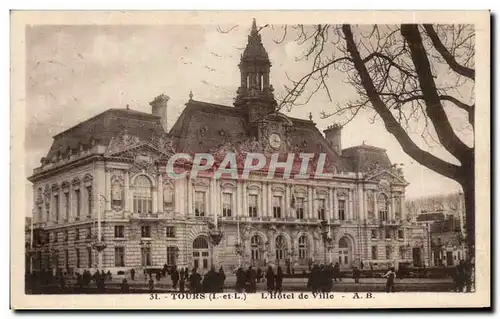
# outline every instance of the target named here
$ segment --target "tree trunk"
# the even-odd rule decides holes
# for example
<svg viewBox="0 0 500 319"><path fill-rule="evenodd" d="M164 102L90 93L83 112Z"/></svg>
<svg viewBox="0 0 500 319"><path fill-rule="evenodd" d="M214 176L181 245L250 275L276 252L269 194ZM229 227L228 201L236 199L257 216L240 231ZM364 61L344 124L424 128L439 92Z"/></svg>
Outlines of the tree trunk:
<svg viewBox="0 0 500 319"><path fill-rule="evenodd" d="M467 176L461 183L462 189L463 187L465 206L465 212L466 234L466 239L468 247L469 253L469 258L475 258L475 193L475 172L473 162L472 164L465 174Z"/></svg>

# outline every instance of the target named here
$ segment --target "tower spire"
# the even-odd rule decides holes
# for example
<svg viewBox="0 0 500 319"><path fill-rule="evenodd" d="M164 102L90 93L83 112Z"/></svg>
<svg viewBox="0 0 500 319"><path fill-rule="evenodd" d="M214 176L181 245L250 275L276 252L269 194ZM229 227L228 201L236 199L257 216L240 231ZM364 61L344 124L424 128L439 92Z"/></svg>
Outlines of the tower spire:
<svg viewBox="0 0 500 319"><path fill-rule="evenodd" d="M268 54L263 45L262 40L257 28L256 20L254 17L252 24L247 44L241 58L239 66L241 77L241 83L237 93L235 104L236 107L241 107L250 99L254 100L257 99L266 104L268 108L274 108L277 104L274 98L272 85L270 83L270 69L271 65Z"/></svg>

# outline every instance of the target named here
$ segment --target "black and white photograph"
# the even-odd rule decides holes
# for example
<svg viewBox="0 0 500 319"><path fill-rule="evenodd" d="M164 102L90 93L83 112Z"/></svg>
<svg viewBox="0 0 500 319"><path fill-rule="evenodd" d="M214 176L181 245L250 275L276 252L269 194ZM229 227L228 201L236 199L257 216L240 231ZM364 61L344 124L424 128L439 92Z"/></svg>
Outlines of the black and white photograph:
<svg viewBox="0 0 500 319"><path fill-rule="evenodd" d="M100 13L95 16L61 11L53 22L46 13L20 15L23 54L16 58L21 111L17 157L24 163L19 174L12 173L20 192L11 191L17 210L12 212L12 239L25 246L15 265L20 295L47 300L93 296L102 302L118 294L146 307L188 302L227 302L223 306L244 301L257 307L295 308L294 303L318 303L318 307L342 308L342 301L358 302L361 309L373 298L395 303L422 303L412 293L427 293L427 304L437 303L438 293L451 303L469 299L472 306L490 306L489 72L489 12L472 12L466 16L432 15L428 18L396 20L397 12L385 19L339 19L341 12L299 19L300 12L284 14L282 22L270 12L180 13Z"/></svg>

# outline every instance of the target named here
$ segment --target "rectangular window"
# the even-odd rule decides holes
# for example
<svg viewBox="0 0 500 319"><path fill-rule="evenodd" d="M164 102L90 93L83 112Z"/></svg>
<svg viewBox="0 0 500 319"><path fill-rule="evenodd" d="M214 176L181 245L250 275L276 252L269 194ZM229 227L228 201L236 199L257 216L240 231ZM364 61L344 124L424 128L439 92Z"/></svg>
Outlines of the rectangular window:
<svg viewBox="0 0 500 319"><path fill-rule="evenodd" d="M323 220L325 220L325 208L326 204L325 199L319 199L318 202L318 219Z"/></svg>
<svg viewBox="0 0 500 319"><path fill-rule="evenodd" d="M258 201L258 196L256 195L249 195L248 198L249 204L248 202L249 213L249 217L257 217Z"/></svg>
<svg viewBox="0 0 500 319"><path fill-rule="evenodd" d="M296 198L296 218L299 219L304 219L304 198Z"/></svg>
<svg viewBox="0 0 500 319"><path fill-rule="evenodd" d="M87 230L87 239L91 239L92 237L92 229L89 227Z"/></svg>
<svg viewBox="0 0 500 319"><path fill-rule="evenodd" d="M167 249L167 265L176 265L176 247L174 246L168 246Z"/></svg>
<svg viewBox="0 0 500 319"><path fill-rule="evenodd" d="M151 261L151 251L150 247L142 247L141 250L141 257L142 255L141 262L142 266L151 266L152 262Z"/></svg>
<svg viewBox="0 0 500 319"><path fill-rule="evenodd" d="M175 238L176 236L176 230L174 226L167 226L166 229L166 237L169 238Z"/></svg>
<svg viewBox="0 0 500 319"><path fill-rule="evenodd" d="M273 196L273 202L272 200L273 208L273 217L276 218L281 218L282 199L282 197L280 196Z"/></svg>
<svg viewBox="0 0 500 319"><path fill-rule="evenodd" d="M78 248L75 249L76 261L76 268L80 268L81 266L80 251L80 249Z"/></svg>
<svg viewBox="0 0 500 319"><path fill-rule="evenodd" d="M43 210L41 206L40 205L37 209L37 215L39 220L37 221L42 222L43 220Z"/></svg>
<svg viewBox="0 0 500 319"><path fill-rule="evenodd" d="M386 229L385 234L385 238L387 239L391 239L391 231L388 229Z"/></svg>
<svg viewBox="0 0 500 319"><path fill-rule="evenodd" d="M92 186L88 186L87 188L86 186L87 194L87 206L88 210L87 212L88 216L92 216L93 205L92 194Z"/></svg>
<svg viewBox="0 0 500 319"><path fill-rule="evenodd" d="M167 188L164 191L164 204L168 207L173 207L174 205L174 189L168 186L164 186Z"/></svg>
<svg viewBox="0 0 500 319"><path fill-rule="evenodd" d="M377 260L378 259L377 252L377 246L371 246L371 257L373 260Z"/></svg>
<svg viewBox="0 0 500 319"><path fill-rule="evenodd" d="M394 207L395 217L396 219L400 219L401 217L401 199L400 197L396 197L394 201Z"/></svg>
<svg viewBox="0 0 500 319"><path fill-rule="evenodd" d="M400 246L399 249L399 255L401 259L405 259L406 258L405 254L406 256L406 251L405 246Z"/></svg>
<svg viewBox="0 0 500 319"><path fill-rule="evenodd" d="M338 200L338 215L340 220L346 220L346 201L344 200Z"/></svg>
<svg viewBox="0 0 500 319"><path fill-rule="evenodd" d="M230 193L223 193L223 217L231 217L232 213L232 194Z"/></svg>
<svg viewBox="0 0 500 319"><path fill-rule="evenodd" d="M114 237L117 238L124 238L124 228L126 228L122 225L117 225L119 226L114 226Z"/></svg>
<svg viewBox="0 0 500 319"><path fill-rule="evenodd" d="M195 215L196 217L205 216L206 204L205 206L206 201L205 198L205 192L196 191L195 194Z"/></svg>
<svg viewBox="0 0 500 319"><path fill-rule="evenodd" d="M68 242L69 240L69 233L66 229L63 234L64 240L64 242Z"/></svg>
<svg viewBox="0 0 500 319"><path fill-rule="evenodd" d="M75 200L76 212L76 216L79 220L81 213L81 209L80 211L81 205L81 194L79 189L75 190Z"/></svg>
<svg viewBox="0 0 500 319"><path fill-rule="evenodd" d="M69 193L64 193L64 197L65 213L65 217L66 221L69 221Z"/></svg>
<svg viewBox="0 0 500 319"><path fill-rule="evenodd" d="M55 221L58 222L60 217L60 206L59 197L58 195L54 195L55 207Z"/></svg>
<svg viewBox="0 0 500 319"><path fill-rule="evenodd" d="M64 256L65 268L67 271L69 268L69 252L67 248L64 252Z"/></svg>
<svg viewBox="0 0 500 319"><path fill-rule="evenodd" d="M386 246L386 259L391 259L392 257L392 247L390 246Z"/></svg>
<svg viewBox="0 0 500 319"><path fill-rule="evenodd" d="M377 230L371 230L371 237L372 239L376 239L377 237Z"/></svg>
<svg viewBox="0 0 500 319"><path fill-rule="evenodd" d="M144 238L151 238L151 226L141 226L141 237Z"/></svg>
<svg viewBox="0 0 500 319"><path fill-rule="evenodd" d="M404 230L398 230L398 238L400 239L404 239Z"/></svg>
<svg viewBox="0 0 500 319"><path fill-rule="evenodd" d="M59 233L55 232L53 234L53 239L54 243L57 243L58 241L58 234Z"/></svg>
<svg viewBox="0 0 500 319"><path fill-rule="evenodd" d="M90 269L91 268L93 264L93 257L92 259L93 255L92 256L93 252L91 247L88 247L87 250L87 263L88 261L87 265Z"/></svg>
<svg viewBox="0 0 500 319"><path fill-rule="evenodd" d="M125 265L125 247L115 247L115 267L124 267Z"/></svg>

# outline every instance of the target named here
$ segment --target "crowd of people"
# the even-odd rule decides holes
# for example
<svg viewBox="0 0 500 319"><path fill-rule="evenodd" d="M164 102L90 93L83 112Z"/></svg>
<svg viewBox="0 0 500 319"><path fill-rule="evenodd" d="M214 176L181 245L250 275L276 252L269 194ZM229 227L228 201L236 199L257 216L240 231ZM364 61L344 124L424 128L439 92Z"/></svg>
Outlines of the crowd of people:
<svg viewBox="0 0 500 319"><path fill-rule="evenodd" d="M199 293L204 292L210 293L223 292L226 281L226 275L222 266L218 271L213 267L203 275L197 268L190 269L164 265L160 270L144 269L144 279L150 292L154 292L158 288L162 278L170 277L171 287L174 291ZM260 289L270 292L282 292L285 275L281 266L269 266L265 269L251 266L237 268L235 272L236 280L234 288L236 292L256 293ZM339 263L315 264L310 266L307 273L304 269L302 274L307 280L307 290L314 292L331 292L335 282L342 282L342 276L346 276L345 271L341 272ZM82 272L74 274L77 283L70 288L84 290L95 285L98 292L105 292L106 281L113 279L110 271L97 270L93 273L87 269ZM54 274L50 271L41 271L27 276L27 282L36 288L40 286L56 286L63 291L68 287L68 277L63 273ZM453 270L454 290L458 292L470 292L473 284L473 265L462 260ZM385 288L386 292L395 292L395 277L401 277L392 266L382 277L386 278ZM120 290L124 294L130 292L129 280L135 281L137 276L135 269L130 269L121 283ZM359 283L362 271L357 267L352 267L352 277L355 283ZM287 274L297 277L294 273L287 270ZM166 288L165 282L162 288Z"/></svg>

